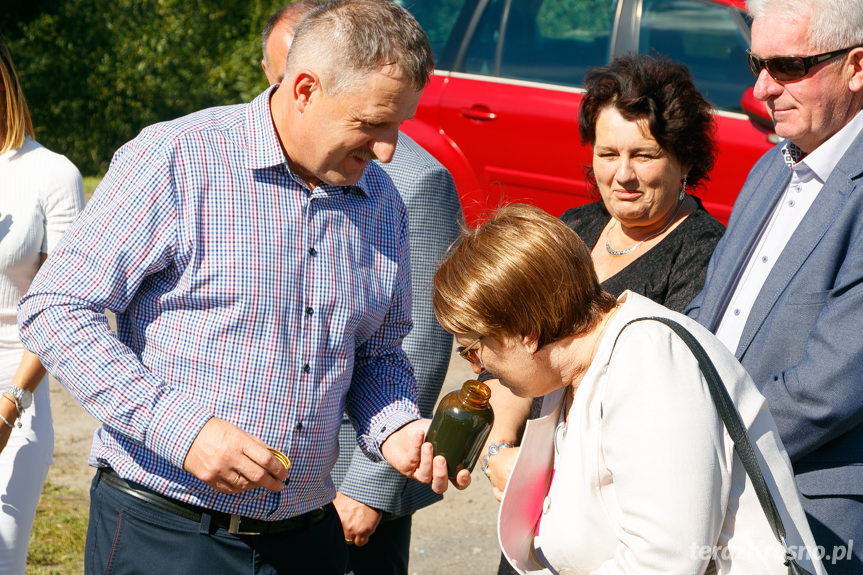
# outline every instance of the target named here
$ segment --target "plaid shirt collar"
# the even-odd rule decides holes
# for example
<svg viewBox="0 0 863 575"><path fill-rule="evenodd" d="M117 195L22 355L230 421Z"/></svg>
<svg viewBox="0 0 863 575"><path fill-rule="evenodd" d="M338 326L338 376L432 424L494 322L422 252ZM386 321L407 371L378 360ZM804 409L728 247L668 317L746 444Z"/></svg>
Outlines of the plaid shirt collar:
<svg viewBox="0 0 863 575"><path fill-rule="evenodd" d="M272 95L278 85L272 85L250 103L247 109L247 125L251 128L248 134L246 164L249 169L254 170L268 169L278 166L284 166L291 174L293 178L304 187L308 187L302 179L290 170L277 132L273 123L270 104ZM339 194L346 193L364 196L370 196L366 170L356 185L346 186L331 186L324 183L315 189L324 194Z"/></svg>

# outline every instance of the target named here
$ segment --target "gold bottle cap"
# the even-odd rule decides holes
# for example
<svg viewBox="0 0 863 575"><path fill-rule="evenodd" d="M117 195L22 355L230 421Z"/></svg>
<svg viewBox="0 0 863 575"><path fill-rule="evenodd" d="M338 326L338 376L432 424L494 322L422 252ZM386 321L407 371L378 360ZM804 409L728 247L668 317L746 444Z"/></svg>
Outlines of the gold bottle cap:
<svg viewBox="0 0 863 575"><path fill-rule="evenodd" d="M272 448L268 448L273 455L286 469L290 468L291 463L287 456L283 453L277 450Z"/></svg>

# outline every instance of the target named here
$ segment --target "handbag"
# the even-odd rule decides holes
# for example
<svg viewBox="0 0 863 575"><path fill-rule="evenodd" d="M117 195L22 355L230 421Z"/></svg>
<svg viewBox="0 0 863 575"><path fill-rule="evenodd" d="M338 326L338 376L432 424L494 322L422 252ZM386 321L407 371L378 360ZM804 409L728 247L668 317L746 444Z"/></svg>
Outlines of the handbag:
<svg viewBox="0 0 863 575"><path fill-rule="evenodd" d="M785 539L786 532L773 498L770 493L759 466L753 449L739 414L730 397L713 363L701 345L685 327L670 318L654 316L635 319L627 323L624 328L635 322L649 320L661 322L673 330L689 348L697 360L707 383L709 391L719 414L733 442L735 451L742 461L744 468L752 483L759 501L774 534L785 550L784 564L788 567L788 575L813 575L797 563L794 555L789 549Z"/></svg>

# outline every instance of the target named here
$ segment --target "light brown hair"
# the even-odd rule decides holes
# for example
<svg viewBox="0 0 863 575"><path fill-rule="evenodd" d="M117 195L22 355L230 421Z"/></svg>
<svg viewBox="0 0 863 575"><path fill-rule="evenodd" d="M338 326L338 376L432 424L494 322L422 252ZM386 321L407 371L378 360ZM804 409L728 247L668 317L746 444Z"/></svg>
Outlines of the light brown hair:
<svg viewBox="0 0 863 575"><path fill-rule="evenodd" d="M26 135L35 138L30 113L9 51L5 43L0 38L0 90L0 139L0 154L22 147Z"/></svg>
<svg viewBox="0 0 863 575"><path fill-rule="evenodd" d="M482 226L463 230L435 275L433 301L436 316L445 330L458 334L475 333L496 338L529 336L537 339L537 349L560 338L584 333L593 328L605 313L614 307L616 299L601 288L588 249L575 232L558 219L535 207L518 204L500 207Z"/></svg>

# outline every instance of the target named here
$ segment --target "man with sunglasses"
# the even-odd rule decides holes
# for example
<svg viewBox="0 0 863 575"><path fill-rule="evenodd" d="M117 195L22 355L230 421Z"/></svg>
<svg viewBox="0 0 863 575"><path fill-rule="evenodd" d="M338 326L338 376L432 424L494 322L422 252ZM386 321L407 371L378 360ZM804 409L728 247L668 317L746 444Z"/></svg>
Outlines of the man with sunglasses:
<svg viewBox="0 0 863 575"><path fill-rule="evenodd" d="M756 80L753 94L765 103L774 122L776 134L784 139L755 164L736 201L726 232L711 259L705 285L687 312L712 330L736 355L765 394L792 463L812 529L830 574L863 573L863 527L863 338L859 337L863 323L863 151L863 0L748 0L747 7L753 18L751 48L746 57Z"/></svg>

